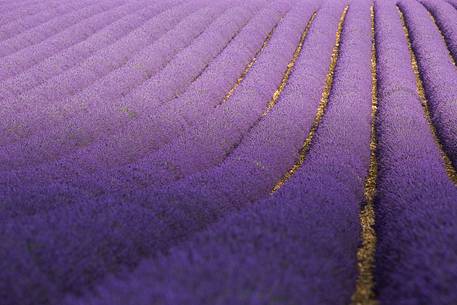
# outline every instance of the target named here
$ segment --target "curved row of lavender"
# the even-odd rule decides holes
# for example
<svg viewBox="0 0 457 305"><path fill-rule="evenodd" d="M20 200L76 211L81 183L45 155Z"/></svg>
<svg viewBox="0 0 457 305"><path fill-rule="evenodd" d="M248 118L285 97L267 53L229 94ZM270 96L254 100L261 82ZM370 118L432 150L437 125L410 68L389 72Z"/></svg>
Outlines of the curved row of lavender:
<svg viewBox="0 0 457 305"><path fill-rule="evenodd" d="M447 47L445 40L441 37L424 7L420 4L413 1L401 2L401 7L404 11L405 18L411 28L410 35L412 46L416 53L418 65L424 84L425 93L430 105L430 109L433 122L436 126L438 135L454 165L457 166L457 144L455 140L457 137L457 121L454 119L457 114L457 90L447 90L447 88L457 88L457 67L454 61L453 55ZM454 28L456 29L454 20ZM423 43L426 41L430 43Z"/></svg>
<svg viewBox="0 0 457 305"><path fill-rule="evenodd" d="M376 229L378 240L376 262L376 271L380 301L386 304L413 304L417 303L452 304L457 300L457 293L449 289L449 283L457 281L457 250L453 245L457 243L456 224L453 219L457 216L457 189L446 174L443 161L435 141L425 118L414 73L411 68L411 60L407 42L397 8L391 3L377 2L376 8L378 13L377 23L379 47L378 51L379 109L379 173L376 212ZM413 3L407 0L399 3L400 11L406 16ZM407 32L412 33L414 29L408 18L404 18ZM414 54L415 46L411 38L411 48ZM424 87L427 88L428 79L424 77ZM449 80L453 75L447 75ZM453 78L457 79L457 72Z"/></svg>
<svg viewBox="0 0 457 305"><path fill-rule="evenodd" d="M382 1L344 0L169 0L153 2L145 0L64 1L10 0L0 2L0 303L8 305L107 304L304 304L349 304L357 289L372 289L358 285L360 265L357 252L364 241L360 211L366 199L372 135L376 141L375 249L373 272L376 300L383 304L456 304L457 294L452 288L457 280L457 196L455 166L457 161L456 108L457 3L453 0L390 0ZM372 111L373 90L377 89L377 112ZM371 86L374 74L378 85Z"/></svg>

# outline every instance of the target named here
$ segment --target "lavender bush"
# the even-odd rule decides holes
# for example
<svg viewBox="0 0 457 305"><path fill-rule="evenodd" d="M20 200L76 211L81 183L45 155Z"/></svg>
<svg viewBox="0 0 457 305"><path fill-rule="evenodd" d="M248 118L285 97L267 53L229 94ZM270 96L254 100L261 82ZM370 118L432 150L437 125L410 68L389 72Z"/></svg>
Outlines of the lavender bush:
<svg viewBox="0 0 457 305"><path fill-rule="evenodd" d="M144 7L120 19L97 32L93 35L69 48L55 54L20 74L2 82L2 90L0 94L2 97L9 93L11 98L35 87L41 84L50 78L55 77L74 66L93 54L100 49L113 44L117 44L119 39L125 39L134 30L138 31L139 26L151 20L156 15L171 6L174 2L165 2L158 5L153 5ZM108 51L104 50L105 54Z"/></svg>
<svg viewBox="0 0 457 305"><path fill-rule="evenodd" d="M142 112L138 107L128 105L132 101L139 103L139 96L143 96L144 99L148 98L159 103L159 96L148 96L152 94L159 95L164 99L172 97L181 86L185 86L187 82L191 81L205 66L207 61L212 59L217 53L237 32L247 22L250 15L248 8L244 9L240 7L231 9L212 23L210 27L200 35L192 45L166 63L166 56L158 57L163 61L156 64L156 71L165 66L158 75L154 75L154 71L142 72L142 82L138 88L130 88L131 92L121 92L127 96L118 103L113 103L112 107L117 111L109 111L110 119L107 123L107 119L97 112L87 113L87 109L97 109L97 101L88 96L86 103L75 103L71 100L63 105L59 104L54 107L48 107L48 113L50 108L57 108L51 114L55 111L58 122L53 122L57 125L61 120L65 128L58 129L59 134L47 134L47 140L43 142L43 137L36 137L12 147L7 147L4 152L9 155L14 151L18 154L18 146L21 151L32 149L36 150L36 157L49 158L49 154L65 152L65 144L71 147L88 145L93 137L90 133L94 133L100 128L119 128L120 124L131 119L129 112ZM206 57L202 56L201 62L195 64L192 70L187 74L182 74L182 79L171 78L170 73L187 61L189 56L198 52L199 48L213 40L211 36L220 33L221 29L225 29L224 37L217 43L212 42L212 48L207 50ZM89 127L84 126L78 118L73 119L72 113L78 113L78 109L88 116L95 116ZM43 128L43 124L49 123L49 121L40 121L36 120L39 125L31 125L38 129ZM227 24L228 17L236 12L237 20ZM69 134L75 134L77 143L72 138ZM209 14L204 11L199 13L206 17ZM152 90L153 85L158 90L166 90L162 91ZM16 156L16 162L20 162L20 157ZM127 113L122 109L128 108ZM145 88L152 91L148 93ZM115 116L118 120L112 120ZM108 126L114 124L116 126Z"/></svg>
<svg viewBox="0 0 457 305"><path fill-rule="evenodd" d="M379 153L379 167L378 198L376 206L376 229L378 240L376 263L376 274L378 291L381 302L388 304L412 304L417 303L452 304L457 300L457 296L451 287L456 278L457 250L452 245L456 243L455 224L453 220L456 216L456 188L446 174L444 164L421 105L417 84L412 68L408 44L397 9L392 3L384 3L378 2L376 6L379 62L378 68L379 90Z"/></svg>
<svg viewBox="0 0 457 305"><path fill-rule="evenodd" d="M457 68L450 58L445 42L433 24L431 18L420 4L410 1L401 1L400 6L404 12L406 22L410 29L410 36L412 47L416 54L419 70L420 70L426 97L428 98L433 122L436 127L439 139L442 143L447 154L448 154L455 166L457 162L457 123L454 118L454 114L457 114L457 104L454 102L457 98ZM432 43L424 43L426 41Z"/></svg>
<svg viewBox="0 0 457 305"><path fill-rule="evenodd" d="M0 303L5 305L148 304L190 305L223 304L416 304L455 305L457 300L454 284L457 280L457 192L455 103L457 91L455 0L344 0L214 0L105 0L97 2L82 0L0 0Z"/></svg>

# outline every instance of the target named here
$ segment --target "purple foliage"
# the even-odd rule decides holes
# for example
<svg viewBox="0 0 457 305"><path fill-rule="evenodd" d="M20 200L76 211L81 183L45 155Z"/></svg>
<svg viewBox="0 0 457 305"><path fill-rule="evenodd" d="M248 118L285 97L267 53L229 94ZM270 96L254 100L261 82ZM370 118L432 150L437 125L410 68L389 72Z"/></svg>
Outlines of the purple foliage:
<svg viewBox="0 0 457 305"><path fill-rule="evenodd" d="M457 105L455 102L457 99L457 66L452 61L445 42L425 9L418 3L411 1L401 1L400 4L404 12L406 22L410 29L410 35L412 47L416 54L419 68L426 96L428 98L433 122L436 127L440 141L443 143L445 150L455 165L457 165L457 121L454 119L457 114Z"/></svg>
<svg viewBox="0 0 457 305"><path fill-rule="evenodd" d="M277 0L101 0L0 0L0 305L129 305L346 304L457 305L457 224L457 107L457 0Z"/></svg>
<svg viewBox="0 0 457 305"><path fill-rule="evenodd" d="M113 23L98 31L84 40L67 49L60 51L16 76L3 81L1 89L0 96L5 97L9 95L11 98L33 88L58 75L78 64L102 48L119 46L119 39L124 40L131 36L134 30L138 31L139 26L151 20L155 16L175 3L170 1L144 7L125 16ZM104 52L108 52L105 48Z"/></svg>
<svg viewBox="0 0 457 305"><path fill-rule="evenodd" d="M453 9L452 5L444 1L436 1L424 0L420 2L429 10L429 11L435 20L439 29L442 33L453 58L454 62L457 58L457 25L455 21L457 17L457 9Z"/></svg>
<svg viewBox="0 0 457 305"><path fill-rule="evenodd" d="M376 264L379 299L386 304L418 304L422 303L451 304L457 302L457 294L452 288L457 279L457 252L455 246L457 242L457 227L455 221L457 214L456 200L457 196L456 188L447 176L439 151L425 118L417 91L415 77L412 70L407 43L396 7L391 3L378 2L376 6L377 18L376 26L377 30L379 97L379 118L378 122L379 148L379 173L376 209L376 230L378 238Z"/></svg>
<svg viewBox="0 0 457 305"><path fill-rule="evenodd" d="M0 56L2 56L2 61L0 66L3 72L0 78L2 80L17 74L33 64L52 54L56 51L88 36L93 33L92 26L95 28L103 26L119 17L116 13L121 14L127 7L121 6L121 2L103 1L99 4L96 4L69 14L71 16L63 16L56 20L52 20L47 24L37 27L13 37L0 43ZM59 24L60 19L64 19L68 20L68 26L66 27ZM106 17L98 19L99 15Z"/></svg>
<svg viewBox="0 0 457 305"><path fill-rule="evenodd" d="M171 98L185 86L192 81L207 64L230 40L250 18L257 5L253 3L247 7L239 7L231 8L218 18L212 22L206 30L202 32L202 29L194 30L196 38L189 47L182 50L182 52L166 54L174 49L167 50L161 56L157 56L148 63L153 68L144 71L136 66L132 67L141 79L120 94L122 98L117 102L113 101L110 107L102 107L96 102L104 102L106 98L93 100L93 92L85 92L84 101L79 95L67 101L61 102L54 106L40 107L40 117L49 116L50 120L44 121L35 119L32 129L42 129L51 123L64 125L53 133L35 137L4 149L2 155L10 156L15 155L14 161L4 163L7 167L21 166L21 152L35 150L35 159L55 159L59 155L77 147L83 147L89 145L100 130L115 130L132 119L130 113L143 113L142 104L148 104L152 109ZM212 16L228 4L217 5L209 11L199 11L199 15L206 18L190 24L205 26ZM201 55L200 62L195 61L187 73L182 73L181 79L172 76L176 69L183 66L195 54ZM87 118L91 117L86 126L80 118L81 115ZM68 79L69 85L74 85L74 80ZM216 35L221 35L218 40L214 40ZM112 84L101 83L102 86L108 86ZM93 70L89 65L89 70L94 74ZM178 37L172 36L173 41ZM192 29L187 25L188 31ZM178 50L179 52L179 44L176 44ZM116 73L117 78L121 73ZM121 77L126 77L124 72ZM14 162L20 163L15 166Z"/></svg>
<svg viewBox="0 0 457 305"><path fill-rule="evenodd" d="M149 304L154 301L161 304L297 304L305 298L308 304L322 304L349 303L355 279L355 256L358 239L358 205L363 201L363 181L347 178L352 175L365 176L369 157L371 113L371 76L370 9L368 4L359 3L351 5L342 36L343 41L328 108L323 121L319 128L307 161L292 180L269 199L256 203L237 214L226 218L181 246L174 249L166 256L143 262L136 271L120 279L111 279L97 289L96 298L70 301L69 304ZM365 78L362 82L351 74L355 71ZM356 130L362 136L356 139L351 134ZM360 109L358 113L352 111L353 107ZM318 273L319 281L314 280Z"/></svg>
<svg viewBox="0 0 457 305"><path fill-rule="evenodd" d="M48 6L44 9L40 10L35 13L5 24L0 26L0 41L10 38L23 32L29 29L40 25L60 16L71 12L84 7L91 3L88 1L81 1L76 2L64 3L60 5L53 4ZM8 10L8 7L2 7L2 10Z"/></svg>
<svg viewBox="0 0 457 305"><path fill-rule="evenodd" d="M1 123L4 128L1 144L27 137L31 134L43 131L44 127L49 127L49 120L54 120L61 117L65 114L62 104L76 104L71 107L77 107L77 100L85 102L89 99L97 99L94 95L106 92L113 94L109 98L115 97L121 93L111 92L112 82L119 83L119 78L127 73L131 76L133 82L138 78L143 79L147 77L148 67L149 62L144 60L145 54L158 50L151 49L156 44L163 44L167 47L169 43L166 39L178 32L182 26L189 22L185 17L202 7L198 3L192 2L165 11L151 19L145 24L107 48L102 49L78 65L43 83L32 90L26 91L15 97L13 101L6 104L1 111L6 120ZM200 33L197 22L197 31L183 37L184 44ZM56 79L61 81L60 87L55 88ZM128 88L131 83L126 81L122 89ZM29 128L33 124L39 124L36 130ZM173 55L179 48L179 44L177 50L172 48L169 52ZM56 110L50 112L51 104ZM48 120L39 120L46 115ZM16 128L20 132L10 132ZM139 70L144 64L147 68ZM8 94L3 100L9 100ZM95 90L91 92L92 84ZM107 85L103 91L103 84ZM15 118L14 114L20 118ZM185 32L180 35L188 34ZM59 107L63 109L59 111Z"/></svg>

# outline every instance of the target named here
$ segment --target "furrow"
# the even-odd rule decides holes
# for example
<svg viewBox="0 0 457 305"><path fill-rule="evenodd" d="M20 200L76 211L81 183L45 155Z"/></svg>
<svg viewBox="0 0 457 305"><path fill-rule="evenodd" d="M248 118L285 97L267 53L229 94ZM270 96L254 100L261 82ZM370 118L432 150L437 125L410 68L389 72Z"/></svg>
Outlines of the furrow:
<svg viewBox="0 0 457 305"><path fill-rule="evenodd" d="M84 173L82 166L75 166L74 162L67 162L72 160L70 157L53 164L48 164L29 170L25 169L20 171L5 173L3 181L12 186L18 182L17 177L23 182L28 181L35 181L44 179L38 177L46 177L60 180L66 177L72 177L72 175L67 175L71 171L73 175L80 175ZM274 20L261 25L252 23L246 31L243 31L243 38L238 40L230 49L227 55L223 57L218 65L221 69L225 64L224 60L227 60L231 57L227 57L232 52L241 52L244 57L250 56L243 53L252 48L251 44L254 44L254 41L247 43L242 42L247 38L252 40L252 35L257 31L265 31L264 27L268 27L268 23L274 22ZM277 12L271 11L267 11L262 18L257 18L257 21L266 22L267 17L271 18L271 14L278 14L285 8L279 8ZM190 24L195 25L196 23L194 19L190 18L187 22L182 24L182 29L188 29ZM89 154L87 156L93 158L101 153L95 149L92 154L88 149ZM170 38L175 39L176 35L172 32L170 34ZM231 74L235 75L237 71L235 67ZM59 175L63 171L68 173L63 176ZM123 143L118 138L117 142L119 144ZM106 145L106 142L101 141L101 145ZM22 150L23 144L17 147ZM219 71L211 71L211 75ZM224 93L221 91L220 96L222 97ZM132 148L132 146L123 148L124 149ZM113 155L111 156L115 158L120 158ZM243 46L248 49L243 50ZM30 177L31 179L25 178L23 177ZM67 183L71 183L71 181L67 181ZM213 78L209 76L211 80ZM75 181L71 178L74 183Z"/></svg>
<svg viewBox="0 0 457 305"><path fill-rule="evenodd" d="M106 57L108 51L121 42L126 40L130 37L144 28L144 24L173 5L177 2L169 1L165 4L140 7L137 10L95 33L86 39L72 46L57 53L37 64L17 75L2 82L0 97L4 99L10 98L14 100L28 91L44 83L51 78L55 79L66 71L76 66L97 53L103 53Z"/></svg>
<svg viewBox="0 0 457 305"><path fill-rule="evenodd" d="M190 3L167 10L152 19L145 25L109 47L96 53L80 64L28 92L18 96L17 100L7 104L1 109L4 120L2 124L4 130L2 140L3 145L31 136L34 132L38 133L46 128L37 124L45 124L60 119L67 119L72 106L75 112L91 100L103 102L105 98L122 98L131 87L144 81L154 69L159 69L163 63L192 41L205 27L205 21L210 22L212 14L205 18L195 11L203 7L202 2ZM160 52L161 50L166 58L161 57L156 60L160 65L152 65L150 52ZM172 35L180 35L181 42L170 49ZM187 31L182 27L188 23L187 15L197 23ZM55 84L58 78L60 85L57 89ZM39 120L40 117L47 117L48 121ZM17 129L24 132L8 132ZM15 119L11 114L15 112ZM126 80L120 83L119 79ZM128 79L123 76L130 75Z"/></svg>
<svg viewBox="0 0 457 305"><path fill-rule="evenodd" d="M454 10L452 6L448 3L444 1L436 1L422 0L421 3L427 8L439 29L441 31L450 52L451 59L455 64L457 57L457 24L454 22L457 18L457 10Z"/></svg>
<svg viewBox="0 0 457 305"><path fill-rule="evenodd" d="M170 58L159 58L155 72L158 74L145 79L144 74L138 74L142 77L141 82L145 82L132 92L121 99L103 107L94 107L98 101L104 103L104 99L96 100L90 95L87 99L87 104L86 108L81 107L81 96L77 104L70 103L63 106L58 105L57 118L52 121L53 124L62 123L63 129L56 129L51 135L47 134L45 141L42 134L32 138L28 142L19 144L6 149L13 149L27 158L28 152L20 147L34 147L39 150L34 153L38 162L52 160L61 155L66 151L87 146L92 143L101 132L108 133L120 128L133 119L123 109L143 114L143 119L148 120L150 114L154 113L155 108L174 96L177 91L184 90L201 69L219 53L236 33L247 23L262 2L255 4L254 2L245 6L231 8L218 18L188 47ZM188 66L188 73L181 73L178 78L175 71L187 63L189 57L193 57L197 52L201 56L192 66ZM76 141L81 143L76 145L73 137L68 137L69 133L76 133ZM211 47L204 52L200 51L207 46ZM85 118L82 122L79 118L82 114ZM94 112L86 111L93 108ZM47 122L37 122L43 125ZM216 35L220 37L214 41ZM232 22L226 23L229 18ZM59 112L64 114L59 117ZM168 44L166 50L170 49ZM209 17L207 13L204 17Z"/></svg>
<svg viewBox="0 0 457 305"><path fill-rule="evenodd" d="M90 1L82 1L75 3L67 3L57 6L48 6L45 10L37 11L37 13L6 24L0 27L0 41L6 40L11 38L15 36L49 21L59 17L61 15L67 14L73 11L89 6Z"/></svg>
<svg viewBox="0 0 457 305"><path fill-rule="evenodd" d="M251 21L227 49L215 61L201 79L192 85L189 91L180 98L169 103L167 109L159 109L155 119L133 128L123 132L104 140L98 140L99 144L84 151L84 155L80 153L70 158L65 158L67 166L58 170L58 166L53 166L49 173L59 173L63 170L69 173L69 168L73 168L71 177L79 177L84 184L93 187L98 185L103 181L107 188L114 189L115 177L117 182L134 183L137 165L131 167L127 165L120 168L107 171L102 175L97 174L96 183L87 182L87 174L82 176L81 166L75 166L74 160L82 160L81 156L87 155L86 159L98 157L99 161L90 163L96 164L105 158L109 162L119 161L133 153L138 154L146 144L153 143L165 143L165 139L171 140L181 129L175 125L167 126L173 119L170 114L177 113L197 121L203 118L214 110L213 106L217 105L236 80L245 62L249 61L261 45L264 38L289 8L285 3L278 3L266 8L255 17ZM225 85L217 90L210 90L212 86L226 82ZM145 136L139 137L134 131L147 133L148 140L144 140ZM237 57L242 61L228 68L226 64L234 62ZM14 174L16 177L27 175L25 170ZM12 184L11 178L4 176L5 180ZM34 180L37 180L37 175L33 174ZM136 145L133 139L139 139ZM58 178L59 174L51 175ZM147 178L151 183L154 179ZM43 178L49 174L42 174Z"/></svg>
<svg viewBox="0 0 457 305"><path fill-rule="evenodd" d="M58 37L67 32L71 29L91 20L98 18L100 14L105 14L109 11L121 7L121 2L117 2L109 0L105 0L98 4L94 4L63 16L57 18L21 34L0 42L0 63L2 68L5 72L0 79L2 80L7 78L14 72L7 64L16 61L18 71L21 67L20 62L22 54L27 52L28 49L34 49L44 45L57 36Z"/></svg>
<svg viewBox="0 0 457 305"><path fill-rule="evenodd" d="M457 304L457 128L457 0L161 0L104 0L90 3L86 0L0 0L0 303L7 305L169 305L196 304L207 305L258 304L356 305Z"/></svg>
<svg viewBox="0 0 457 305"><path fill-rule="evenodd" d="M360 215L361 235L362 243L357 252L358 268L358 276L355 290L350 301L352 305L374 305L378 304L375 294L375 284L374 273L376 246L375 213L374 207L376 192L376 181L378 172L377 157L377 129L376 131L378 101L377 98L378 94L377 89L377 66L376 43L375 16L374 6L371 6L371 20L372 42L371 58L372 96L371 100L372 104L372 114L370 148L370 161L368 174L365 181L364 194L364 201L361 207Z"/></svg>
<svg viewBox="0 0 457 305"><path fill-rule="evenodd" d="M268 103L266 108L262 114L262 116L266 116L276 105L280 97L282 92L286 86L288 82L290 76L294 68L296 62L301 53L302 48L306 37L317 13L314 12L307 24L301 36L292 58L287 67L283 75L283 77L279 86Z"/></svg>
<svg viewBox="0 0 457 305"><path fill-rule="evenodd" d="M261 47L256 53L251 60L246 66L243 70L243 71L237 79L236 81L224 97L222 102L219 105L223 103L228 101L233 94L244 79L249 72L252 67L255 63L259 55L265 48L270 40L272 35L280 21L279 21L268 34L263 42Z"/></svg>
<svg viewBox="0 0 457 305"><path fill-rule="evenodd" d="M285 184L287 180L291 178L300 167L301 167L305 160L315 133L325 113L329 98L333 82L334 73L338 58L340 44L341 38L341 34L343 27L344 21L347 11L349 7L347 6L344 10L342 15L340 21L336 35L336 40L334 48L332 52L331 61L329 67L328 73L326 79L326 84L321 97L320 103L316 112L316 115L314 119L310 130L300 151L299 157L297 161L284 175L276 184L272 189L272 193L276 192L280 188Z"/></svg>
<svg viewBox="0 0 457 305"><path fill-rule="evenodd" d="M234 150L236 150L243 141L246 135L249 135L253 129L257 126L263 118L269 114L269 113L276 105L278 103L282 93L288 84L290 76L295 67L295 64L302 52L303 44L305 40L317 14L315 11L311 16L303 32L299 42L291 60L287 66L283 74L283 77L280 84L270 100L267 104L265 109L260 116L247 130L241 137L240 140L233 144L231 148L226 152L224 160L230 157Z"/></svg>
<svg viewBox="0 0 457 305"><path fill-rule="evenodd" d="M260 56L256 64L232 97L230 103L226 103L204 118L199 120L199 125L195 128L184 129L182 135L177 139L159 150L145 156L140 162L150 174L157 175L157 179L150 180L159 183L169 180L174 180L182 175L187 175L207 168L222 162L228 150L238 141L240 137L261 114L265 108L265 100L269 100L281 83L283 69L290 61L309 18L312 14L308 8L301 7L298 11L287 15L279 25L268 46ZM181 149L192 146L192 151ZM244 118L239 117L239 113L244 113ZM277 66L271 66L271 62L276 62ZM308 19L301 19L304 13ZM263 88L261 92L254 88ZM301 29L296 25L304 25ZM292 27L291 22L297 22ZM281 50L278 55L275 50ZM212 134L207 134L210 129ZM149 171L152 167L156 170ZM292 44L293 39L297 40Z"/></svg>
<svg viewBox="0 0 457 305"><path fill-rule="evenodd" d="M68 304L120 304L119 300L132 296L131 303L146 304L158 299L164 304L173 304L176 300L170 288L180 297L178 302L193 304L209 303L234 304L263 304L275 299L282 304L299 304L303 299L312 300L313 304L333 304L350 302L350 289L355 283L355 257L358 235L358 199L363 199L363 182L356 179L348 181L346 174L357 176L353 171L364 173L369 163L370 121L371 104L366 101L370 98L371 89L359 83L357 76L346 81L356 70L359 77L366 76L370 77L370 26L361 34L352 34L362 25L369 24L370 8L365 2L352 3L348 15L348 32L343 34L348 44L342 43L342 52L362 58L368 65L358 62L346 68L337 69L338 89L334 90L337 103L332 103L328 113L333 117L326 128L338 133L342 126L338 123L347 121L343 119L335 124L334 119L343 112L345 119L358 118L350 124L344 124L344 131L338 135L347 135L341 141L345 141L351 134L346 132L356 127L366 131L364 138L365 146L363 162L355 161L350 165L339 162L334 150L330 155L329 166L337 164L339 179L328 179L332 174L329 168L323 169L322 151L314 151L313 167L301 170L300 178L288 184L267 200L251 204L250 202L228 203L222 195L213 196L209 193L210 185L202 192L196 189L174 187L169 190L168 204L183 210L187 200L191 200L189 207L194 215L187 217L190 213L184 213L187 229L203 226L204 222L224 215L216 225L207 227L205 231L181 245L173 248L164 255L144 261L134 272L123 274L122 278L108 280L96 289L97 293L84 298L70 300ZM332 145L333 136L319 129L317 137L323 140L320 150ZM352 143L340 151L345 158L351 158L353 152L360 151L360 147ZM361 119L348 107L343 109L342 104L360 105L365 119ZM227 287L229 291L245 291L243 294L224 294L210 287ZM137 291L144 291L147 286L149 294L136 298ZM364 92L356 98L357 102L352 104L359 88ZM345 93L348 88L354 89L352 96ZM316 180L327 182L323 189ZM193 285L192 279L199 278L198 285ZM340 142L332 147L339 150ZM361 45L364 51L358 53ZM273 274L271 278L264 274ZM362 18L366 23L359 23Z"/></svg>
<svg viewBox="0 0 457 305"><path fill-rule="evenodd" d="M415 304L422 303L442 305L456 303L457 295L450 284L457 279L455 273L457 254L448 247L457 242L456 236L457 228L454 220L457 216L457 208L455 201L457 190L446 173L440 151L424 114L414 65L411 61L413 56L408 40L408 31L394 2L377 1L375 5L376 15L377 62L378 70L378 123L377 127L378 177L376 184L375 227L377 239L375 274L378 300L382 304ZM447 53L442 57L448 60ZM426 20L430 21L429 17L425 14ZM414 11L419 15L421 11Z"/></svg>
<svg viewBox="0 0 457 305"><path fill-rule="evenodd" d="M0 26L14 21L24 16L37 13L37 11L44 9L46 9L49 5L49 3L54 3L57 1L51 0L49 1L35 1L35 3L30 3L32 4L21 6L23 7L18 7L11 9L12 10L6 9L4 10L4 14L2 14L0 22Z"/></svg>
<svg viewBox="0 0 457 305"><path fill-rule="evenodd" d="M430 103L426 96L426 93L424 88L423 77L420 72L418 63L415 51L414 51L410 36L410 29L407 24L405 19L404 14L400 7L397 6L403 25L403 29L405 33L407 41L411 59L411 66L415 75L416 79L416 83L417 89L424 112L424 115L429 126L436 144L440 152L443 162L445 168L450 180L457 185L457 172L454 166L441 141L436 127L435 126L433 118L430 107ZM457 78L453 77L454 81L457 86ZM456 109L454 105L450 105L452 109ZM456 95L457 98L457 91L453 91ZM439 75L434 75L437 77ZM445 141L448 143L450 141ZM448 127L452 127L452 125ZM452 137L450 140L452 141Z"/></svg>
<svg viewBox="0 0 457 305"><path fill-rule="evenodd" d="M438 25L438 24L434 15L428 10L427 11L427 12L440 35L443 41L446 45L448 49L449 58L452 64L457 67L457 65L455 59L452 54L450 48L450 43L448 39L446 38L441 29L442 26Z"/></svg>

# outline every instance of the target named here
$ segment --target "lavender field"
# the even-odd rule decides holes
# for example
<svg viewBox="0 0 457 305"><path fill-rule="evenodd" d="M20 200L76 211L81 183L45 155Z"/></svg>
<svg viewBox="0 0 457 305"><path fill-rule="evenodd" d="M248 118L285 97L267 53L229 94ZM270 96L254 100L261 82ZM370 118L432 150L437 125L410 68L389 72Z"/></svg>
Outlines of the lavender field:
<svg viewBox="0 0 457 305"><path fill-rule="evenodd" d="M412 305L457 305L457 0L190 0L0 0L0 305Z"/></svg>

